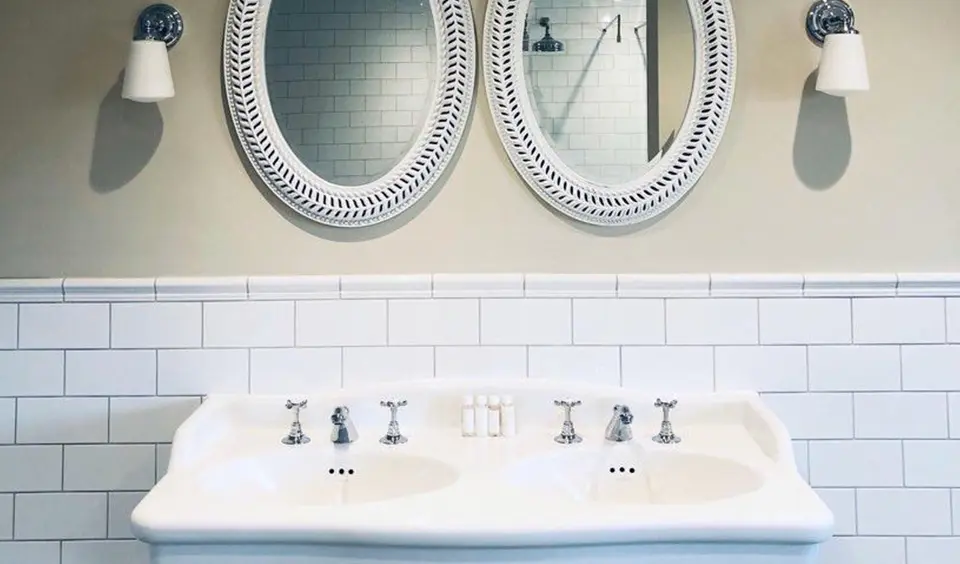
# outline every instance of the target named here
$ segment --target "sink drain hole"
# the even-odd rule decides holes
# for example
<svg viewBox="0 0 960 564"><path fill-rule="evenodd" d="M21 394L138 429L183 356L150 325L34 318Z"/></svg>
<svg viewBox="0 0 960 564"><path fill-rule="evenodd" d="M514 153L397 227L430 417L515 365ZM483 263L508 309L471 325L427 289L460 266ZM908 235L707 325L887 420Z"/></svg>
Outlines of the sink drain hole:
<svg viewBox="0 0 960 564"><path fill-rule="evenodd" d="M636 467L622 467L622 466L618 468L616 467L610 467L608 471L612 474L619 472L620 473L628 473L632 474L636 473Z"/></svg>

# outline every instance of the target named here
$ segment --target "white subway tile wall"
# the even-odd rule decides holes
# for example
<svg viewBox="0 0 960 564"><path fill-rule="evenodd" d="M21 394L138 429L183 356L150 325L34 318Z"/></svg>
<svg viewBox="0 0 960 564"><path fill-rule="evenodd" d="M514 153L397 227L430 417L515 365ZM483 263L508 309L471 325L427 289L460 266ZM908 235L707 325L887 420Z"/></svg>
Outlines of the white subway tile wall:
<svg viewBox="0 0 960 564"><path fill-rule="evenodd" d="M647 1L639 0L626 5L617 0L533 0L526 18L530 49L522 55L528 96L540 127L564 162L588 178L601 182L618 183L636 179L648 166L648 100L655 102L659 95L648 95L648 70L647 59L657 55L647 49L648 26L656 25L656 21L647 22ZM564 52L535 52L534 45L544 37L546 29L540 25L541 18L549 18L550 36L564 44ZM621 42L617 43L617 25L613 19L620 14ZM670 129L680 124L664 124L660 129Z"/></svg>
<svg viewBox="0 0 960 564"><path fill-rule="evenodd" d="M248 298L238 298L242 284L200 280L180 286L205 290L210 299L158 304L155 294L136 293L117 302L98 301L106 292L88 291L99 303L16 303L0 305L0 393L0 562L19 564L147 564L147 551L131 535L129 514L138 501L165 473L174 431L208 393L298 394L343 386L417 378L543 378L604 383L661 392L728 390L758 390L792 433L798 469L836 514L838 535L821 550L823 564L949 564L957 559L960 531L960 352L948 340L949 300L912 285L924 297L810 297L801 288L795 297L782 297L782 282L757 277L751 297L749 277L737 281L735 298L725 282L714 297L709 276L690 290L697 277L591 276L441 275L432 276L250 279ZM231 299L222 299L210 288L222 288ZM933 285L947 295L957 295L953 288ZM204 298L204 292L191 291L188 299Z"/></svg>
<svg viewBox="0 0 960 564"><path fill-rule="evenodd" d="M407 152L427 118L436 78L435 26L428 2L417 0L353 0L349 2L330 0L274 0L268 23L266 51L266 78L275 116L287 142L306 166L328 181L344 185L358 185L376 180L396 164Z"/></svg>

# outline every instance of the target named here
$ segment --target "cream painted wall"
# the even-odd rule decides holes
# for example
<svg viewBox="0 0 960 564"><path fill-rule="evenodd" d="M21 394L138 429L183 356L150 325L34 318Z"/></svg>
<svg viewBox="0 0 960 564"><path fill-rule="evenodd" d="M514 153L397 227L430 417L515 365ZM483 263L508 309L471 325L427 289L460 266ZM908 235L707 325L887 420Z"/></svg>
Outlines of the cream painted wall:
<svg viewBox="0 0 960 564"><path fill-rule="evenodd" d="M397 224L371 230L346 232L312 226L286 212L251 179L231 139L221 95L220 46L227 0L175 0L187 20L187 36L171 54L179 94L152 114L150 108L119 104L116 86L136 13L149 2L128 0L2 0L0 14L0 276L108 276L491 271L595 272L960 270L960 161L956 136L960 128L960 81L956 62L960 56L960 1L913 0L911 10L925 14L922 33L905 33L900 0L853 0L870 58L874 91L847 103L801 92L819 52L803 35L802 19L810 0L734 0L739 39L739 83L733 119L713 164L687 200L662 220L646 228L612 236L572 224L550 213L515 175L497 141L482 88L461 157L432 202ZM164 130L152 157L149 150L161 114ZM473 0L479 30L487 1ZM845 144L850 147L849 165L843 157Z"/></svg>

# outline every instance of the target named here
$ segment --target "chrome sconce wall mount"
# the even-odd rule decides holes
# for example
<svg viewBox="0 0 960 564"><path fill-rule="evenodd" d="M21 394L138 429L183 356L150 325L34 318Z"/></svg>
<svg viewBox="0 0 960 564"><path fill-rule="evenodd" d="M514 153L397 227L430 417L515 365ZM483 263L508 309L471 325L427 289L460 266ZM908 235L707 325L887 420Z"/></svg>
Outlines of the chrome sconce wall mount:
<svg viewBox="0 0 960 564"><path fill-rule="evenodd" d="M807 35L811 41L822 49L816 86L817 90L833 96L845 97L855 93L869 90L869 79L864 46L862 38L855 26L855 15L851 6L844 0L817 0L808 11L805 25Z"/></svg>
<svg viewBox="0 0 960 564"><path fill-rule="evenodd" d="M168 51L178 43L184 33L184 23L181 14L173 7L166 4L153 4L144 9L139 15L130 49L123 85L122 97L136 102L151 103L174 97L175 91L168 55Z"/></svg>

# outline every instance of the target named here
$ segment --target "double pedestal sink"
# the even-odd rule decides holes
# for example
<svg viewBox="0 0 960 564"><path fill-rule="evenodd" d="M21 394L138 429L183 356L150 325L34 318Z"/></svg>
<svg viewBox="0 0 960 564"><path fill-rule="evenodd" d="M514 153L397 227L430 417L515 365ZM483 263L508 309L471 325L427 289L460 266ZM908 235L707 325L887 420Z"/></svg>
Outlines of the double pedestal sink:
<svg viewBox="0 0 960 564"><path fill-rule="evenodd" d="M680 443L663 444L650 440L660 429L661 411L653 407L655 397L617 388L579 388L548 382L453 382L428 381L310 396L300 419L308 444L282 444L293 417L282 397L211 396L176 432L168 473L138 506L132 515L135 535L150 544L154 564L347 564L443 562L499 563L548 562L587 564L786 564L815 562L817 546L832 534L833 515L796 472L789 438L782 425L754 393L682 396L671 418ZM460 430L460 397L471 392L514 395L518 434L511 437L463 437ZM618 403L633 408L632 441L605 441L605 426ZM573 397L581 401L572 416L582 442L562 445L554 440L564 420L553 400ZM408 400L398 419L407 443L391 445L377 440L386 432L390 413L379 405L384 398ZM358 434L350 444L333 444L330 414L340 405L347 405Z"/></svg>

